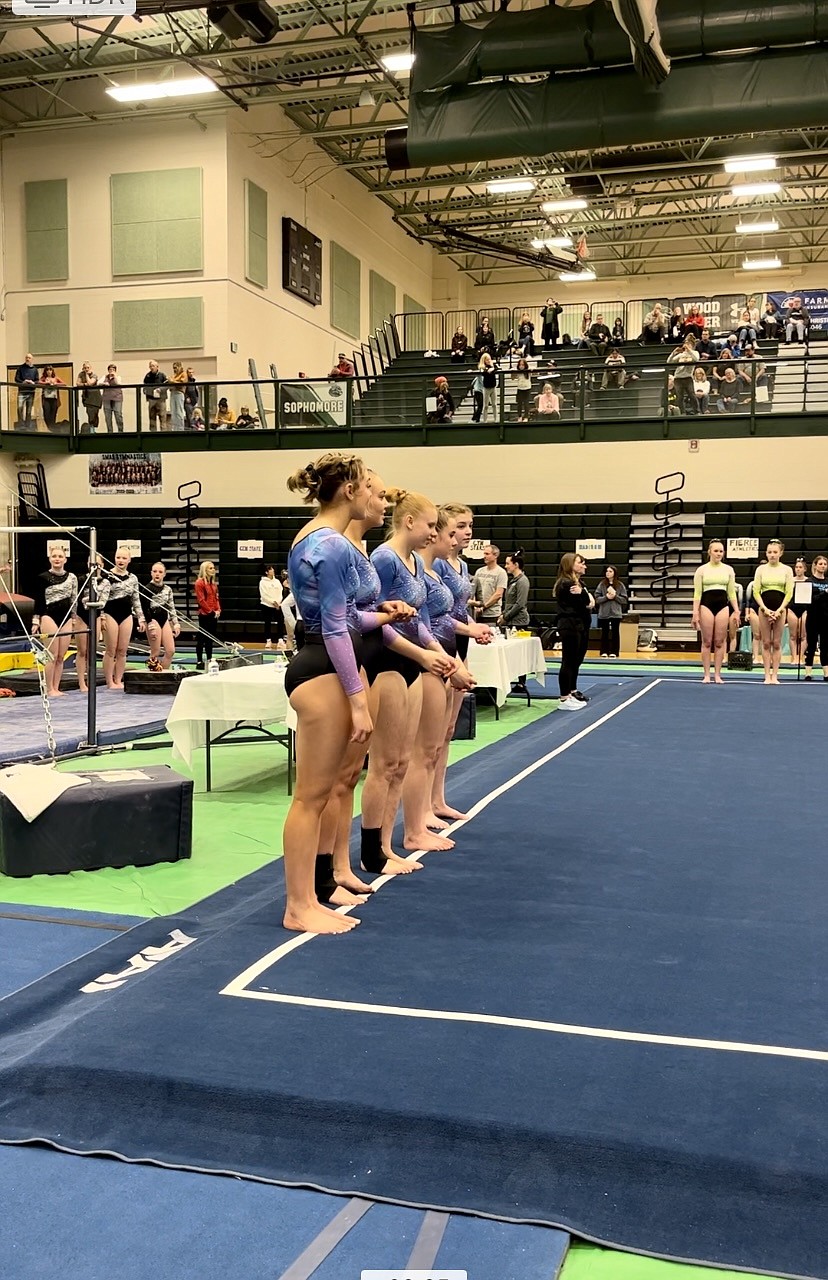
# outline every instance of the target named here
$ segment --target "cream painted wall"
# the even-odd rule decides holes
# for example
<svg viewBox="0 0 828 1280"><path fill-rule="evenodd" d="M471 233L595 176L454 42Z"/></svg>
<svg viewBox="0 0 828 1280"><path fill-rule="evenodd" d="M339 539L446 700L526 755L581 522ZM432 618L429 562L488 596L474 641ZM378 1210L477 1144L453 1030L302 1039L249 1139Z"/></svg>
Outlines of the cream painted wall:
<svg viewBox="0 0 828 1280"><path fill-rule="evenodd" d="M427 493L437 501L460 500L472 503L567 504L576 509L584 503L646 502L653 498L655 478L677 469L687 477L682 497L689 502L808 500L824 499L824 476L828 470L828 438L808 438L808 466L780 465L780 458L790 454L791 442L774 440L701 440L699 452L690 454L687 441L469 447L374 449L364 451L364 458L387 482ZM45 461L51 501L56 508L162 508L176 505L176 485L197 477L204 487L199 503L203 508L280 507L301 503L285 487L286 476L309 460L306 450L163 455L164 493L143 499L88 496L88 458L73 457Z"/></svg>
<svg viewBox="0 0 828 1280"><path fill-rule="evenodd" d="M113 300L200 294L204 297L205 339L204 351L179 353L203 377L245 378L250 355L263 373L272 359L287 376L302 370L326 375L339 349L351 350L355 342L330 326L330 241L334 238L362 260L362 313L359 340L367 336L369 321L369 272L372 268L396 284L398 310L406 293L431 308L435 264L446 298L456 277L455 292L466 285L454 268L408 236L394 223L390 211L353 177L337 168L274 107L206 114L199 122L182 116L155 123L102 124L2 140L2 166L6 243L0 247L5 287L5 324L0 324L0 342L9 363L18 364L27 350L27 306L71 303L72 349L69 355L77 370L87 358L99 372L111 359L111 310ZM203 168L204 272L113 280L111 275L109 174L176 167L183 164ZM69 281L30 285L25 280L23 184L35 177L65 177L69 180ZM323 240L323 304L315 309L281 288L281 216L291 215ZM244 279L244 178L250 178L269 192L269 287L265 292ZM151 352L116 358L124 381L142 381ZM167 370L178 352L157 353ZM279 132L276 142L261 142L260 133Z"/></svg>
<svg viewBox="0 0 828 1280"><path fill-rule="evenodd" d="M283 376L294 376L299 371L326 376L339 350L351 351L369 332L369 271L373 269L396 285L396 310L402 311L404 293L430 308L432 304L433 272L437 257L429 247L418 244L393 222L391 212L353 177L339 169L279 111L271 106L228 115L228 212L230 293L229 308L231 339L239 344L235 376L245 376L247 355L254 356L261 371L272 359ZM281 217L290 216L323 241L322 306L314 307L281 288ZM361 259L361 326L358 340L333 329L330 320L330 243L332 239ZM249 179L268 192L269 254L267 290L244 279L245 253L244 179ZM261 140L264 132L281 135L271 140Z"/></svg>
<svg viewBox="0 0 828 1280"><path fill-rule="evenodd" d="M27 306L71 303L71 359L77 370L87 358L100 373L112 358L112 301L202 294L205 314L205 354L214 356L226 348L226 295L227 259L226 199L226 131L222 116L207 116L203 127L189 119L169 119L162 126L141 122L89 126L81 130L29 134L3 141L4 203L7 242L4 257L6 284L6 344L9 363L17 364L27 350ZM112 278L110 240L110 174L185 166L203 169L204 271L152 277ZM23 184L35 178L68 178L69 236L69 281L28 286L25 275ZM150 353L116 357L124 382L142 380ZM162 364L169 367L176 353L159 353ZM188 363L204 353L184 351L181 356ZM198 372L209 373L213 366L200 363Z"/></svg>

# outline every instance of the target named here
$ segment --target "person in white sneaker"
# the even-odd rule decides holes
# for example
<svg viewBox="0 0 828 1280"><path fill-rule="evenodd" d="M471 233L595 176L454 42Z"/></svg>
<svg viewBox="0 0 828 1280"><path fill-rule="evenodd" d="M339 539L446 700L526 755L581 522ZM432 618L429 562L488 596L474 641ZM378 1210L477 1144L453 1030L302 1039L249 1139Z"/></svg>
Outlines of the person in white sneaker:
<svg viewBox="0 0 828 1280"><path fill-rule="evenodd" d="M558 608L557 628L560 636L562 649L559 673L559 710L578 711L586 706L588 698L577 690L579 669L587 650L591 615L594 605L594 598L582 584L582 579L587 567L583 557L573 552L568 552L561 557L554 593Z"/></svg>
<svg viewBox="0 0 828 1280"><path fill-rule="evenodd" d="M274 623L277 631L277 640L281 632L281 625L282 621L281 608L283 593L281 584L275 573L274 565L264 565L259 584L260 603L263 621L265 647L269 649L272 645L271 631Z"/></svg>

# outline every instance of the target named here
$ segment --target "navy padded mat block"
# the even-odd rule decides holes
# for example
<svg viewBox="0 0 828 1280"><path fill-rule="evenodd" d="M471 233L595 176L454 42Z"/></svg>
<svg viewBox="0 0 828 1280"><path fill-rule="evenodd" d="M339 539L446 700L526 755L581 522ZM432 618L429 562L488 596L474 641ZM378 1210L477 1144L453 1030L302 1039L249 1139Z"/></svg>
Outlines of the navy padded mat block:
<svg viewBox="0 0 828 1280"><path fill-rule="evenodd" d="M193 783L164 765L99 772L85 771L78 775L90 779L87 786L70 789L30 824L4 796L0 796L0 873L16 877L112 867L141 866L191 857Z"/></svg>

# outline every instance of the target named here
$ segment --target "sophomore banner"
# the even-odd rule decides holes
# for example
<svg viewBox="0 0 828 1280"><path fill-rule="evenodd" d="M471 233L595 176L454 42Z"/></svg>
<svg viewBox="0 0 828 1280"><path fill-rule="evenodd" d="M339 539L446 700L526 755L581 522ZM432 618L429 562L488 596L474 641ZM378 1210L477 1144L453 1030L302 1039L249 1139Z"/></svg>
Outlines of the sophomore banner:
<svg viewBox="0 0 828 1280"><path fill-rule="evenodd" d="M325 426L343 427L347 425L348 379L283 382L279 385L280 404L280 427L285 428L299 428Z"/></svg>

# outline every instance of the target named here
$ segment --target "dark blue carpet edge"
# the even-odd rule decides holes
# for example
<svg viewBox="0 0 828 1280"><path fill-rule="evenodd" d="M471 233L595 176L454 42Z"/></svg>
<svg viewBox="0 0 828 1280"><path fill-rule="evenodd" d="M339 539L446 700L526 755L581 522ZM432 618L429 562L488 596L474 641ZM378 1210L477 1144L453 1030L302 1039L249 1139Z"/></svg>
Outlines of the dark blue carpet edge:
<svg viewBox="0 0 828 1280"><path fill-rule="evenodd" d="M549 1226L567 1231L598 1244L648 1256L699 1265L728 1266L731 1270L789 1277L793 1280L811 1280L820 1273L805 1274L776 1270L766 1271L725 1260L703 1260L642 1249L623 1240L607 1239L591 1233L574 1221L551 1221L544 1217L524 1216L514 1217L504 1213L487 1213L465 1206L439 1205L418 1199L412 1200L397 1196L381 1196L369 1191L333 1188L311 1182L269 1177L253 1172L217 1166L200 1166L177 1160L173 1162L125 1154L90 1145L83 1149L67 1146L51 1138L2 1138L0 1142L10 1145L38 1143L78 1154L96 1154L112 1156L128 1163L139 1163L240 1177L292 1187L300 1186L334 1195L351 1196L356 1193L381 1203L397 1204L414 1208L430 1208L461 1215L529 1225ZM613 697L610 689L597 696L589 710L574 717L547 717L536 725L528 726L510 738L510 752L497 768L494 760L485 761L488 752L482 752L453 767L452 783L457 787L463 774L467 781L474 780L477 795L489 788L481 785L482 777L496 774L494 785L527 764L581 730L596 711L605 712L625 699L629 691L625 689ZM272 901L277 882L272 865L247 877L203 902L186 914L168 921L144 921L141 927L148 934L147 943L158 943L158 925L193 927L195 910L202 927L209 921L219 928L228 927L232 918L247 914L251 908L251 894L260 903L267 899ZM106 963L111 968L122 962L125 956L139 949L133 931L97 950L103 951L107 947L120 950L128 937L132 940L118 958ZM39 1084L31 1080L35 1091L55 1089L59 1095L62 1088L54 1076L47 1073ZM66 994L70 1002L78 987L67 986ZM159 1101L164 1101L168 1096L163 1089ZM261 887L252 883L257 877L262 881ZM332 1117L327 1116L324 1123L330 1125ZM243 1126L239 1135L243 1140L245 1131ZM543 740L542 750L538 750L539 740Z"/></svg>

